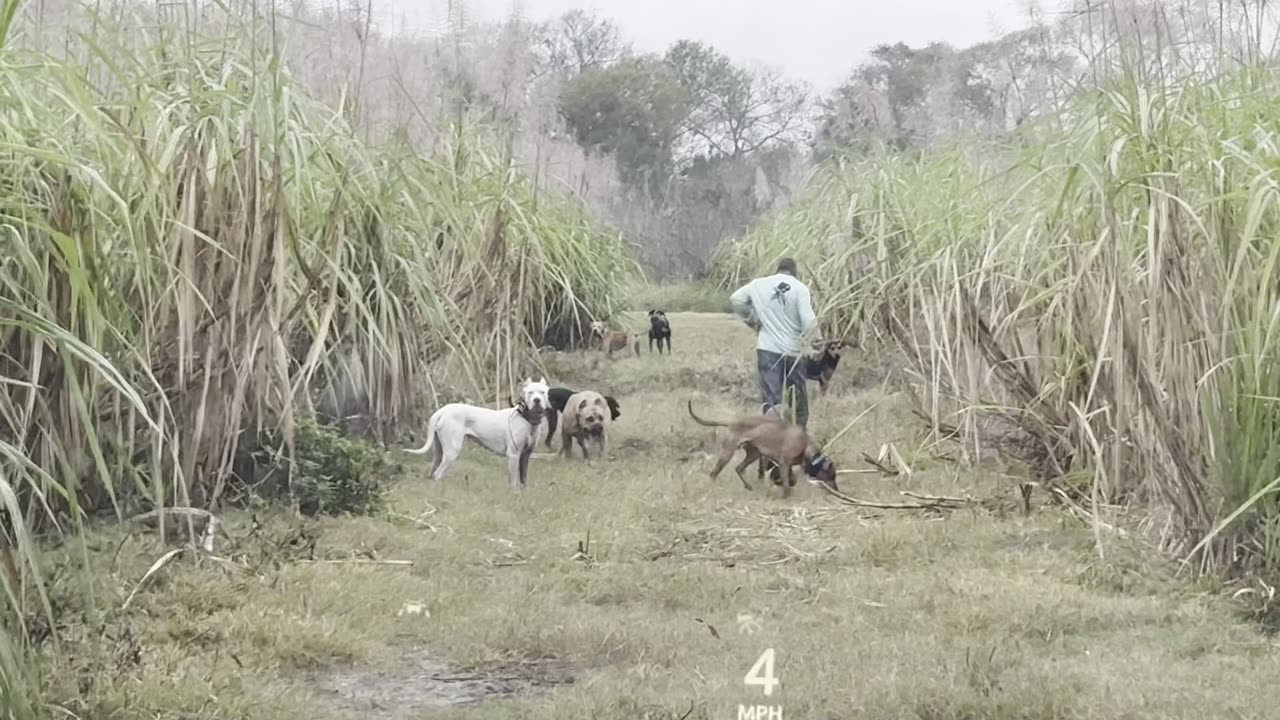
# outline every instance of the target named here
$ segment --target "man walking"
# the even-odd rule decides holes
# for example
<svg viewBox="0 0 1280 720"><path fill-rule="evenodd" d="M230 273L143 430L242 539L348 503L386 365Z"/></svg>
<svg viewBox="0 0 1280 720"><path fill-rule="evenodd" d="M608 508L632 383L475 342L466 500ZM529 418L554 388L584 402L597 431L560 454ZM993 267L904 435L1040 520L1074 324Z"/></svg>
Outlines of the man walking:
<svg viewBox="0 0 1280 720"><path fill-rule="evenodd" d="M804 366L804 339L817 325L808 287L798 279L796 262L793 258L785 257L779 260L775 274L753 280L733 293L730 298L735 315L758 331L757 347L757 366L765 412L782 403L784 390L793 393L795 423L807 429L808 410Z"/></svg>

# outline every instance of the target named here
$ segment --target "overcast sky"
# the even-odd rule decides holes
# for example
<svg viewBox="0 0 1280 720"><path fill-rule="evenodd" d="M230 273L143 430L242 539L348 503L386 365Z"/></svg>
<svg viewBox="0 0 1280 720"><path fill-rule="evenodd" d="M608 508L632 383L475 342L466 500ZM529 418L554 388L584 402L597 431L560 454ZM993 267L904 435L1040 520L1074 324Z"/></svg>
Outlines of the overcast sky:
<svg viewBox="0 0 1280 720"><path fill-rule="evenodd" d="M901 41L916 46L939 40L961 47L987 40L1025 25L1027 0L463 0L471 21L503 19L517 6L525 18L536 21L553 17L575 7L590 10L615 22L640 51L661 51L680 38L708 42L740 62L758 62L778 67L786 73L814 84L819 91L832 90L877 44ZM395 28L419 32L438 32L446 27L449 0L373 0L375 17Z"/></svg>

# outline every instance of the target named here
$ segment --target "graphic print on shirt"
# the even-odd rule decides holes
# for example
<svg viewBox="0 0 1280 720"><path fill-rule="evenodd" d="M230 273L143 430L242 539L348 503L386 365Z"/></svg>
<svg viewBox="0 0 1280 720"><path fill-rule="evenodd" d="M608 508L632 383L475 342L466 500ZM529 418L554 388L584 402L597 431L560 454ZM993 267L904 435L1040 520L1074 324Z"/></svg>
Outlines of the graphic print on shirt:
<svg viewBox="0 0 1280 720"><path fill-rule="evenodd" d="M780 282L774 289L771 299L783 305L786 305L786 294L790 291L791 287L787 282Z"/></svg>

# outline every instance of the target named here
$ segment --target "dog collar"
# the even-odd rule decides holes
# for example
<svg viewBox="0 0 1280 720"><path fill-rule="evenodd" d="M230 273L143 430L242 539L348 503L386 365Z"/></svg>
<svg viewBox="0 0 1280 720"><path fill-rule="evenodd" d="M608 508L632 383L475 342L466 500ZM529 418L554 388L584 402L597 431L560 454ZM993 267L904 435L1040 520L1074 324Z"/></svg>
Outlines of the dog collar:
<svg viewBox="0 0 1280 720"><path fill-rule="evenodd" d="M812 477L816 477L818 473L826 463L828 460L824 453L819 453L810 460L805 466L806 473Z"/></svg>

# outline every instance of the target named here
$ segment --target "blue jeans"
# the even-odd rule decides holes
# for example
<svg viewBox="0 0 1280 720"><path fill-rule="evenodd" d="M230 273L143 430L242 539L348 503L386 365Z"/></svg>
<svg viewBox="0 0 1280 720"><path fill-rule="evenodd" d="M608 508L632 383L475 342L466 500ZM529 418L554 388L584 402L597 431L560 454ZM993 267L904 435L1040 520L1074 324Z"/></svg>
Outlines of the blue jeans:
<svg viewBox="0 0 1280 720"><path fill-rule="evenodd" d="M782 404L784 400L784 390L789 391L791 401L794 405L794 422L807 430L808 410L803 358L779 354L757 349L757 366L763 402L766 412L769 407Z"/></svg>

